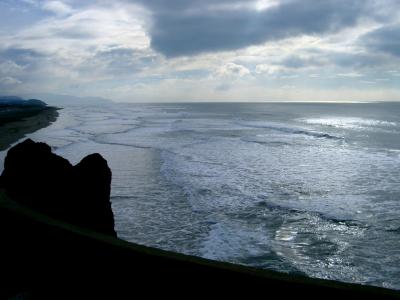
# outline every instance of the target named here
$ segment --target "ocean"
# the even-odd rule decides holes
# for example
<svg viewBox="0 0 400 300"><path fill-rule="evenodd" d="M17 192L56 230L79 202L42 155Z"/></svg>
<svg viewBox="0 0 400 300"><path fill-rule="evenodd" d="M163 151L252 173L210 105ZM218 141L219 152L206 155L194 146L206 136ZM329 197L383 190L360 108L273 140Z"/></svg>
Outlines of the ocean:
<svg viewBox="0 0 400 300"><path fill-rule="evenodd" d="M125 240L145 245L202 257L313 277L359 283L400 289L400 103L212 103L146 104L112 104L100 106L71 106L61 110L58 120L48 127L29 135L32 139L50 144L56 153L68 159L75 164L87 154L98 152L107 159L113 174L111 201L115 217L118 236ZM1 166L5 154L1 154Z"/></svg>

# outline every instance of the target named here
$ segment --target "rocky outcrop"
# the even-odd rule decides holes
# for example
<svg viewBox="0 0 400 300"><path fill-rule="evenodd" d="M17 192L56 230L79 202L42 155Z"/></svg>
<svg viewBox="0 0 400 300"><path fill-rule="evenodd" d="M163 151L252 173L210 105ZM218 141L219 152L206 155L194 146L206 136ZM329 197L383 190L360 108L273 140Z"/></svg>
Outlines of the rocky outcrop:
<svg viewBox="0 0 400 300"><path fill-rule="evenodd" d="M51 147L44 143L37 143L28 139L9 150L5 159L4 170L0 178L0 188L4 189L8 196L14 201L63 221L109 235L116 236L114 228L114 220L110 200L111 171L108 166L106 160L99 154L92 154L84 158L81 162L74 166L67 160L51 152Z"/></svg>

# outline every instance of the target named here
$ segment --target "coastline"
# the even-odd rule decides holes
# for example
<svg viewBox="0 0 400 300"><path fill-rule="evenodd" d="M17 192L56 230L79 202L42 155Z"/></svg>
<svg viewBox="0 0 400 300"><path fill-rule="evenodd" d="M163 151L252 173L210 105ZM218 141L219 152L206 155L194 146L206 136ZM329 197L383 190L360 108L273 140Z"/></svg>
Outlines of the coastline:
<svg viewBox="0 0 400 300"><path fill-rule="evenodd" d="M8 148L14 143L28 134L48 126L57 119L58 115L58 110L61 108L53 107L47 107L40 110L31 111L33 110L28 111L24 113L14 114L12 113L6 116L2 116L0 120L0 151L4 151Z"/></svg>

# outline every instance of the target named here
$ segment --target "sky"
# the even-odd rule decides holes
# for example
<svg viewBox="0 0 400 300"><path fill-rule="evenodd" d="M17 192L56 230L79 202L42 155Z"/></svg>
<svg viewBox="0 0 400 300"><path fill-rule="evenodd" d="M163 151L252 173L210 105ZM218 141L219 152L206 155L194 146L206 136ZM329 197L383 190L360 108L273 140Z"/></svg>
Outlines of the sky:
<svg viewBox="0 0 400 300"><path fill-rule="evenodd" d="M124 102L237 101L400 101L400 0L154 0L66 0L60 1L38 0L0 0L0 95L22 95L40 93L101 97Z"/></svg>

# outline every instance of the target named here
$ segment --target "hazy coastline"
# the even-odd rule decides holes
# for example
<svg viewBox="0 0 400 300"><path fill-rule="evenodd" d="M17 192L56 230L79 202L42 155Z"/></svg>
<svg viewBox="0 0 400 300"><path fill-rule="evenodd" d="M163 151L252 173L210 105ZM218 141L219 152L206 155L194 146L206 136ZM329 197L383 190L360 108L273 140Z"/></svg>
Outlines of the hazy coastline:
<svg viewBox="0 0 400 300"><path fill-rule="evenodd" d="M59 108L48 106L43 102L39 100L26 100L16 97L1 97L0 106L0 151L6 150L8 148L14 143L28 134L46 127L57 119Z"/></svg>

